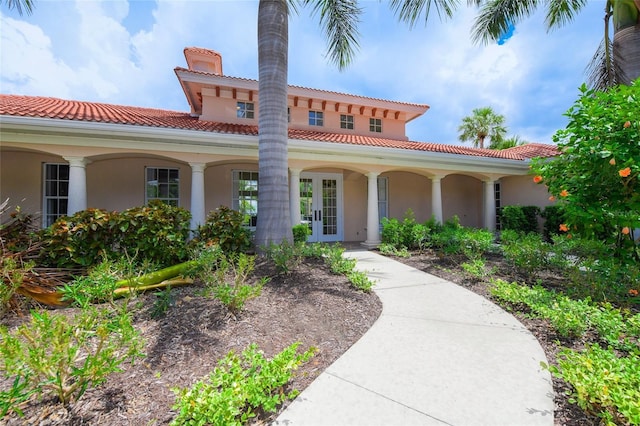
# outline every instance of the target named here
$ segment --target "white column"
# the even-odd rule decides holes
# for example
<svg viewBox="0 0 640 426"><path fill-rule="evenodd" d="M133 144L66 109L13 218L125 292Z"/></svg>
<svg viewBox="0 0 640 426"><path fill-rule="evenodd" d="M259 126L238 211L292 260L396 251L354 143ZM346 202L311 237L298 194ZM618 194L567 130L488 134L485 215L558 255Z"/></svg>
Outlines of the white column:
<svg viewBox="0 0 640 426"><path fill-rule="evenodd" d="M300 177L301 169L290 169L290 214L292 225L293 226L301 224L300 199Z"/></svg>
<svg viewBox="0 0 640 426"><path fill-rule="evenodd" d="M484 205L484 227L488 230L495 230L496 221L495 204L495 197L494 180L485 180L484 183L484 194L485 198Z"/></svg>
<svg viewBox="0 0 640 426"><path fill-rule="evenodd" d="M367 174L368 180L368 192L367 215L367 240L362 244L365 246L371 248L376 247L381 243L379 230L378 191L378 186L377 181L378 173L371 172Z"/></svg>
<svg viewBox="0 0 640 426"><path fill-rule="evenodd" d="M82 157L63 157L69 164L69 188L67 213L69 216L79 211L85 210L87 207L86 170L87 160Z"/></svg>
<svg viewBox="0 0 640 426"><path fill-rule="evenodd" d="M206 220L205 203L204 168L205 170L206 165L202 163L189 163L192 172L191 183L191 204L190 208L191 216L191 222L190 226L192 231L195 231L199 225L204 224Z"/></svg>
<svg viewBox="0 0 640 426"><path fill-rule="evenodd" d="M443 223L443 210L442 201L441 184L441 180L444 176L436 175L431 178L432 182L432 213L435 218L439 223Z"/></svg>

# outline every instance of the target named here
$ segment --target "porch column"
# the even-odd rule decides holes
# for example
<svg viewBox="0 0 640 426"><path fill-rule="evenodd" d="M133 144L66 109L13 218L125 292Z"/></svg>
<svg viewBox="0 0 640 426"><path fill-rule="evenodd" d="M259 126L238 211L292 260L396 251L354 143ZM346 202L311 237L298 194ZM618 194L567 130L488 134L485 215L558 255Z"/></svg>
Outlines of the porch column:
<svg viewBox="0 0 640 426"><path fill-rule="evenodd" d="M69 177L68 200L67 213L69 216L79 211L85 210L87 207L86 170L86 166L89 162L83 157L63 157L69 164Z"/></svg>
<svg viewBox="0 0 640 426"><path fill-rule="evenodd" d="M432 213L438 223L443 223L443 208L442 204L441 183L441 179L444 177L440 175L436 175L431 178L432 182Z"/></svg>
<svg viewBox="0 0 640 426"><path fill-rule="evenodd" d="M377 178L379 174L374 172L367 173L368 181L368 192L367 215L367 240L362 244L369 248L377 247L381 243L379 230L378 193L378 189Z"/></svg>
<svg viewBox="0 0 640 426"><path fill-rule="evenodd" d="M205 215L205 199L204 176L204 170L206 166L204 163L189 163L192 172L191 183L191 204L190 208L191 216L191 220L190 227L193 233L198 227L198 226L204 224L206 220Z"/></svg>
<svg viewBox="0 0 640 426"><path fill-rule="evenodd" d="M495 180L490 179L485 181L484 182L484 194L485 198L484 207L484 226L487 230L494 231L496 224L495 201L495 190L494 188Z"/></svg>
<svg viewBox="0 0 640 426"><path fill-rule="evenodd" d="M300 177L301 169L290 169L290 214L292 225L293 226L301 224L300 205Z"/></svg>

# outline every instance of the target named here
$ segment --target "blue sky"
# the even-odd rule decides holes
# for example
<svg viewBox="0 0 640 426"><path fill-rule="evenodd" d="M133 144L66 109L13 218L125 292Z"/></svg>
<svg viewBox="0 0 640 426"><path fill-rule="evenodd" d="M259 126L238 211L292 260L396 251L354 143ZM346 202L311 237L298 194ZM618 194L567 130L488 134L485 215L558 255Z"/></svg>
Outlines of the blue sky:
<svg viewBox="0 0 640 426"><path fill-rule="evenodd" d="M489 106L505 117L510 136L517 135L525 141L550 143L552 135L567 124L563 114L576 100L579 86L585 81L585 68L602 38L604 0L591 0L573 23L547 34L542 13L516 25L512 36L504 44L474 45L469 38L475 9L462 6L454 19L440 22L434 9L427 25L420 21L412 30L396 19L386 1L360 0L365 12L360 27L360 49L353 64L346 71L339 71L325 59L326 45L317 20L308 8L291 17L289 27L289 84L386 99L431 105L429 112L407 125L410 140L458 144L458 124L475 108ZM192 46L214 49L222 54L224 75L257 79L257 1L227 0L152 1L148 0L77 0L49 1L37 0L34 14L21 16L3 6L0 10L0 93L34 95L187 111L188 105L173 70L177 66L186 66L182 48Z"/></svg>

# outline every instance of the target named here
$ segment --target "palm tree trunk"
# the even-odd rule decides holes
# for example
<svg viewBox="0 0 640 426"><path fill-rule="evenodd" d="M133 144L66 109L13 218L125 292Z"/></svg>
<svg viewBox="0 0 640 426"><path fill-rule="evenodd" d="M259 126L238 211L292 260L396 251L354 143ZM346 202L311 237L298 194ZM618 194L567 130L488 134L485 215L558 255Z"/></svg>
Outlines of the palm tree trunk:
<svg viewBox="0 0 640 426"><path fill-rule="evenodd" d="M615 31L613 46L614 61L618 67L620 74L620 78L619 83L629 85L631 82L640 77L640 23L636 25Z"/></svg>
<svg viewBox="0 0 640 426"><path fill-rule="evenodd" d="M259 136L259 174L257 226L255 240L256 247L260 250L272 243L278 244L284 241L293 242L293 237L289 209L287 134L287 78L288 56L288 13L286 0L260 0L258 18L259 105L258 110Z"/></svg>

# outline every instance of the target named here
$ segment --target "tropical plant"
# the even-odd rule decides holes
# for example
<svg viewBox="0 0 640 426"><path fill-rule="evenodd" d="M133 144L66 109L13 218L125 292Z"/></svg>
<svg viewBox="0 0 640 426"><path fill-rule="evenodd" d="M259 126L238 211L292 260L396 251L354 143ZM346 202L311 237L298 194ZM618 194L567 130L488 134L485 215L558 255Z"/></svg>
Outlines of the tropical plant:
<svg viewBox="0 0 640 426"><path fill-rule="evenodd" d="M460 141L465 142L472 141L475 148L484 148L485 141L488 137L492 144L498 144L502 142L507 131L504 125L505 117L495 113L491 107L474 108L471 116L464 117L461 124L458 128Z"/></svg>
<svg viewBox="0 0 640 426"><path fill-rule="evenodd" d="M34 0L0 0L0 4L6 4L9 10L13 9L17 10L20 15L22 15L24 10L27 14L31 14L33 12L34 4Z"/></svg>
<svg viewBox="0 0 640 426"><path fill-rule="evenodd" d="M495 141L491 141L489 149L502 150L522 145L528 143L516 135L502 140Z"/></svg>
<svg viewBox="0 0 640 426"><path fill-rule="evenodd" d="M621 83L627 85L640 76L640 27L639 23L640 7L640 0L607 0L605 4L604 38L588 67L590 85L595 88L602 89ZM546 25L548 30L560 27L573 20L578 13L588 2L584 0L568 1L554 0L542 2L537 0L471 0L470 2L480 7L480 12L475 21L472 31L472 38L475 42L486 43L498 40L512 26L535 13L538 7L546 7ZM609 22L613 17L614 35L612 43L609 37Z"/></svg>
<svg viewBox="0 0 640 426"><path fill-rule="evenodd" d="M640 253L634 239L634 230L640 227L640 218L637 213L640 207L640 78L630 86L618 86L606 92L592 90L583 85L580 90L582 95L565 115L570 119L566 129L558 131L553 138L563 155L549 159L537 159L532 162L532 170L536 175L533 181L545 185L562 207L566 221L558 227L566 236L576 234L587 238L600 240L615 247L615 256L621 259L626 258L636 261L640 260Z"/></svg>

